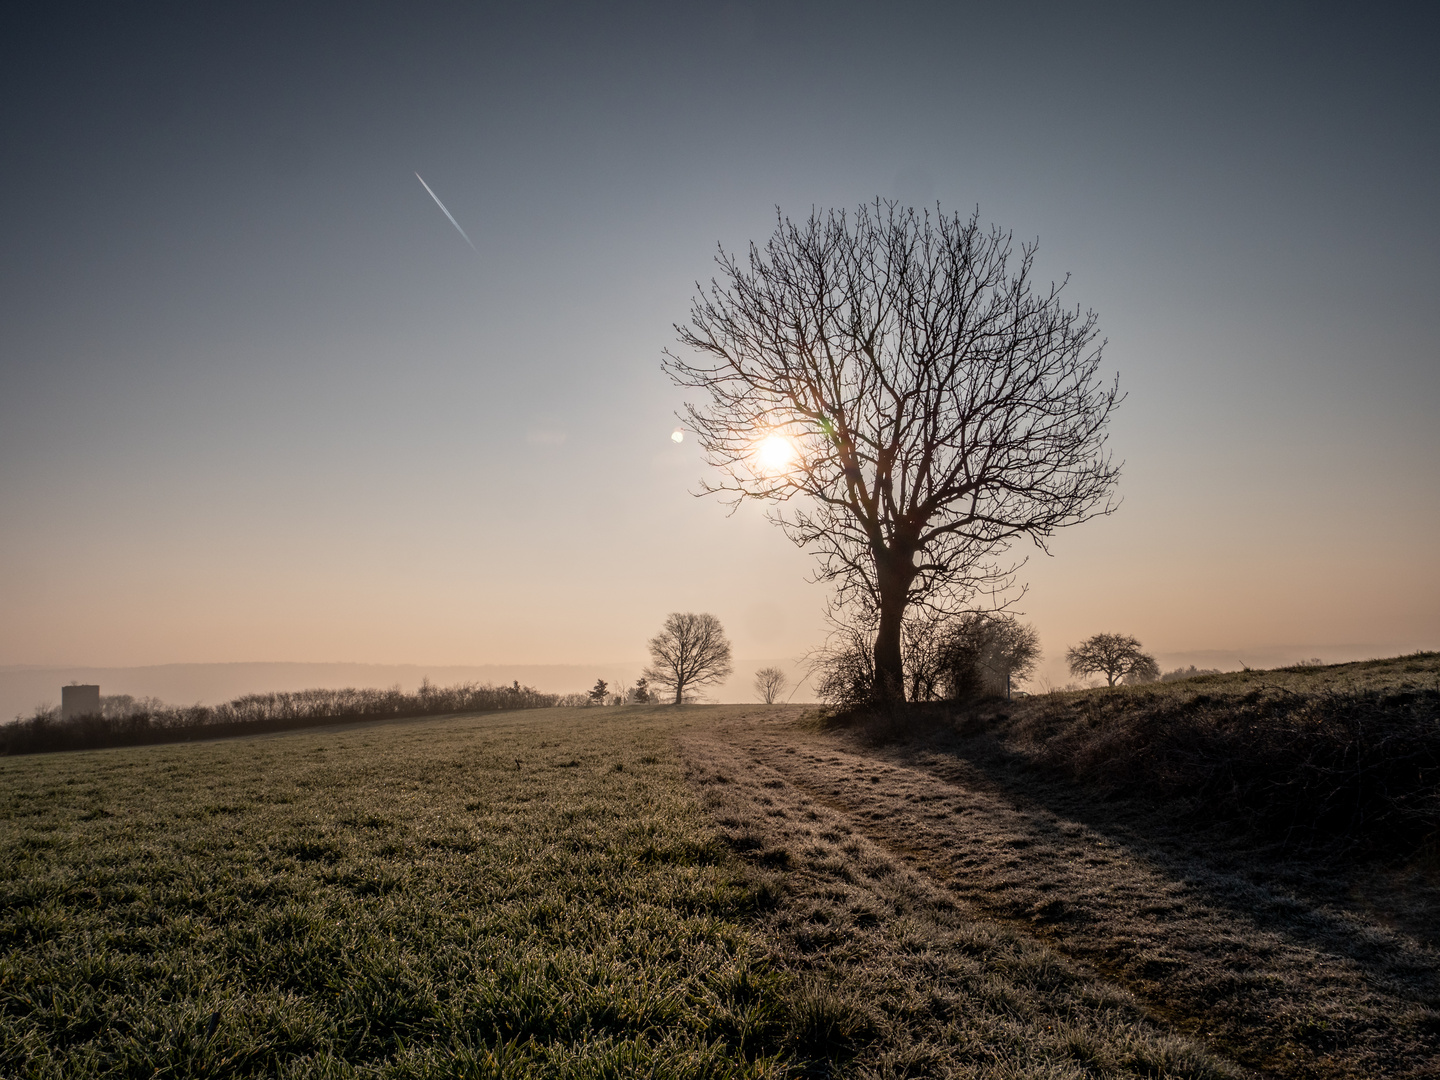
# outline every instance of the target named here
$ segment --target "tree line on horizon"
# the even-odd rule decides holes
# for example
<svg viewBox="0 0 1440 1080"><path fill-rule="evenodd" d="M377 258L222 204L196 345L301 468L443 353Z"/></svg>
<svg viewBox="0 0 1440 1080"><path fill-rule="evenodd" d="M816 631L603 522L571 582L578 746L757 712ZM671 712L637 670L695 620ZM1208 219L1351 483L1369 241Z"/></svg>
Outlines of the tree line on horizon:
<svg viewBox="0 0 1440 1080"><path fill-rule="evenodd" d="M697 702L700 688L725 680L733 671L730 643L719 620L710 613L669 614L660 632L648 642L651 661L633 687L613 688L601 677L587 693L550 694L519 684L462 683L442 688L425 679L417 690L341 688L245 694L220 705L171 706L153 697L102 696L99 713L62 719L57 708L47 705L0 727L0 755L158 743L271 732L349 722L523 709ZM1037 632L1008 613L972 612L957 616L908 620L902 637L905 696L909 701L965 703L1010 695L1014 683L1030 676L1041 654ZM873 643L858 624L837 621L838 632L808 659L821 700L847 711L876 703ZM1109 686L1174 680L1215 673L1215 669L1184 668L1161 674L1153 657L1143 652L1137 638L1115 634L1097 634L1065 652L1072 675L1103 674ZM754 673L753 689L761 703L775 704L790 684L786 674L769 666Z"/></svg>
<svg viewBox="0 0 1440 1080"><path fill-rule="evenodd" d="M660 632L648 644L652 660L633 687L614 689L601 677L588 693L546 693L514 681L509 687L473 682L439 688L426 678L413 694L400 689L344 688L246 694L219 705L173 706L152 697L102 696L99 713L63 718L54 706L39 706L31 715L0 726L0 755L170 742L268 732L339 723L507 710L657 703L663 695L676 705L698 701L697 690L727 678L733 670L730 644L718 619L713 614L677 613L668 616ZM757 673L757 688L771 702L785 684L785 675L774 668Z"/></svg>
<svg viewBox="0 0 1440 1080"><path fill-rule="evenodd" d="M411 718L463 712L485 712L584 704L585 694L548 694L514 681L509 687L482 683L461 683L442 688L425 680L417 690L362 688L321 689L247 694L218 705L173 706L152 698L123 695L102 696L100 713L63 719L55 707L39 706L31 715L0 726L0 755L178 741L287 730L299 727L370 720Z"/></svg>
<svg viewBox="0 0 1440 1080"><path fill-rule="evenodd" d="M970 702L988 697L1010 697L1016 683L1030 677L1041 655L1037 631L1011 614L1000 612L968 612L958 615L914 614L902 626L902 664L905 700L913 702ZM719 620L709 613L671 613L659 634L649 642L652 661L633 688L614 690L601 678L589 694L590 704L646 704L661 700L657 687L671 693L673 705L695 700L694 689L726 679L732 672L730 646ZM818 676L816 688L820 700L847 710L875 704L877 671L874 662L874 625L832 618L835 629L827 643L809 656L810 671ZM1156 661L1133 636L1101 632L1066 650L1066 660L1072 676L1102 675L1110 687L1180 679L1215 672L1191 666L1162 674ZM756 671L752 685L758 700L774 705L790 683L784 672L771 667Z"/></svg>

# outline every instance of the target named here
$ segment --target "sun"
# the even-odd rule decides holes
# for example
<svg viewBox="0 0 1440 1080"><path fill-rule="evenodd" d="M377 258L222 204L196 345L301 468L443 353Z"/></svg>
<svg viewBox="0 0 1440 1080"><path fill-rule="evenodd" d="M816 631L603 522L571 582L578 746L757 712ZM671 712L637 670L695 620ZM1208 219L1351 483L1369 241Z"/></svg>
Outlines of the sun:
<svg viewBox="0 0 1440 1080"><path fill-rule="evenodd" d="M793 440L783 434L773 433L760 441L755 450L755 461L762 471L773 473L784 471L797 457L797 449Z"/></svg>

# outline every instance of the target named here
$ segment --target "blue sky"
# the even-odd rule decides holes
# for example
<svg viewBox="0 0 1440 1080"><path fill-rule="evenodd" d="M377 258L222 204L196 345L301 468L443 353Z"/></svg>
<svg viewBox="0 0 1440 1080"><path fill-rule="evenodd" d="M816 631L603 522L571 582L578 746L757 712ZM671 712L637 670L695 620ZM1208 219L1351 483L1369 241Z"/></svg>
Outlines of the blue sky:
<svg viewBox="0 0 1440 1080"><path fill-rule="evenodd" d="M822 596L807 559L758 516L690 497L704 471L692 445L669 442L680 397L657 366L715 252L768 237L775 216L887 197L980 215L1041 244L1040 270L1098 313L1127 398L1112 431L1125 503L1115 517L1073 529L1027 568L1025 609L1050 657L1096 630L1133 633L1166 656L1277 649L1310 656L1440 646L1438 292L1436 16L1424 5L779 4L21 7L4 15L0 282L0 664L139 664L238 660L447 664L570 663L636 658L668 610L714 610L743 656L795 656L819 642ZM414 177L418 170L476 243L467 247Z"/></svg>

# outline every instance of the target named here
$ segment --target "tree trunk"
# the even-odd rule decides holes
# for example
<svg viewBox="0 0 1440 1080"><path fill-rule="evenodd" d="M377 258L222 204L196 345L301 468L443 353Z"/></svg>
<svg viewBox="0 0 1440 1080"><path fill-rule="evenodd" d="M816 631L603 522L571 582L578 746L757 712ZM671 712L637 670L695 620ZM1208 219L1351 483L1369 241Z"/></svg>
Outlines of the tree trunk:
<svg viewBox="0 0 1440 1080"><path fill-rule="evenodd" d="M877 704L902 704L905 699L904 675L901 643L903 622L909 587L914 577L913 563L908 553L900 557L888 552L883 556L877 556L877 583L879 587L879 624L873 652L875 681L873 692Z"/></svg>

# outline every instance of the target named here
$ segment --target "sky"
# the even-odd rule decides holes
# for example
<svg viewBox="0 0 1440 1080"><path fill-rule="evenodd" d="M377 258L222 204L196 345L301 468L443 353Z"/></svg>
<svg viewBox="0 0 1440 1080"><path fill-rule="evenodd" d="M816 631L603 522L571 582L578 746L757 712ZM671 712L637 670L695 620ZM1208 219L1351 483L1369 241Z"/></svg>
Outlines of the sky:
<svg viewBox="0 0 1440 1080"><path fill-rule="evenodd" d="M1264 664L1440 649L1440 352L1434 330L1439 287L1440 17L1426 4L784 4L6 5L0 43L0 665L123 666L234 662L441 665L639 664L667 612L713 611L729 629L738 662L803 656L823 639L824 588L808 580L814 563L750 506L735 513L693 494L707 473L693 441L671 441L683 395L658 368L716 254L766 240L777 218L885 198L970 214L1040 243L1039 274L1100 315L1105 365L1128 394L1110 429L1123 502L1115 515L1068 530L1026 564L1018 609L1040 632L1045 679L1064 682L1063 648L1097 631L1131 633L1168 663ZM416 178L419 173L474 243L467 244Z"/></svg>

